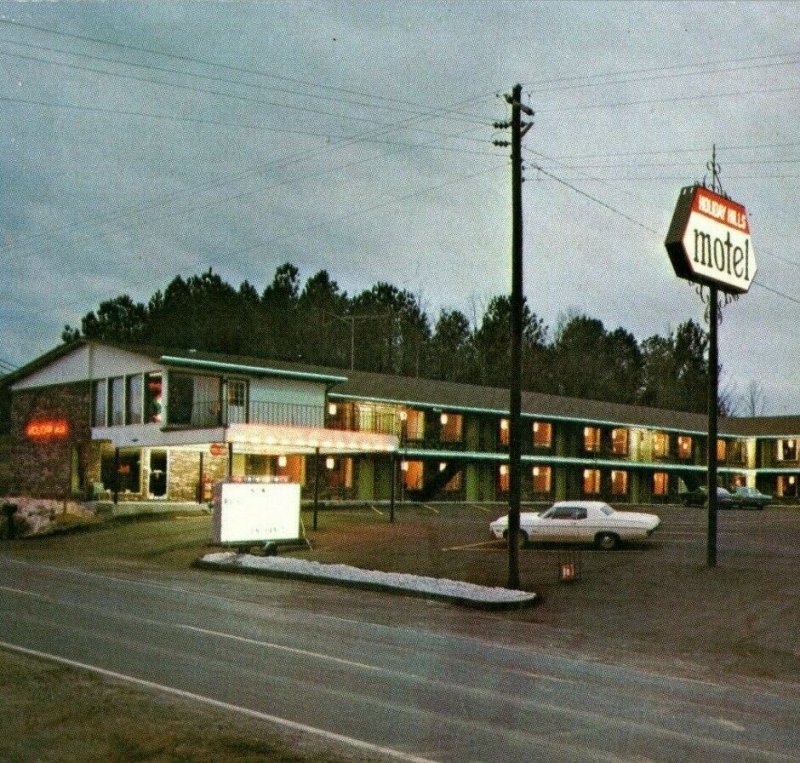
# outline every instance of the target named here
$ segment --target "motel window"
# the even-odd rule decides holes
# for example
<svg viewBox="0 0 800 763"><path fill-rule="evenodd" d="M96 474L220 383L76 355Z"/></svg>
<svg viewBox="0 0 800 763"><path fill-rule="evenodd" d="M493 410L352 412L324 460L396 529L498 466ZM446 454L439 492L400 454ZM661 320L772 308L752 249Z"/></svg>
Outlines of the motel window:
<svg viewBox="0 0 800 763"><path fill-rule="evenodd" d="M599 495L601 488L601 474L599 469L586 469L583 473L583 491L584 495Z"/></svg>
<svg viewBox="0 0 800 763"><path fill-rule="evenodd" d="M798 478L794 475L778 475L776 482L776 487L775 494L779 497L796 497L798 494Z"/></svg>
<svg viewBox="0 0 800 763"><path fill-rule="evenodd" d="M668 476L666 472L655 472L653 475L653 481L652 492L653 496L666 496L668 493Z"/></svg>
<svg viewBox="0 0 800 763"><path fill-rule="evenodd" d="M423 486L423 461L401 461L401 467L402 481L403 487L407 490L421 490Z"/></svg>
<svg viewBox="0 0 800 763"><path fill-rule="evenodd" d="M109 424L113 426L124 425L124 377L115 377L108 380L108 400Z"/></svg>
<svg viewBox="0 0 800 763"><path fill-rule="evenodd" d="M552 469L548 466L534 466L532 470L533 484L533 492L537 494L550 494L552 485Z"/></svg>
<svg viewBox="0 0 800 763"><path fill-rule="evenodd" d="M548 448L552 446L552 424L549 422L544 422L534 421L532 426L533 430L533 443L534 447L546 447Z"/></svg>
<svg viewBox="0 0 800 763"><path fill-rule="evenodd" d="M629 451L629 431L624 428L616 428L612 430L612 452L616 455L627 455Z"/></svg>
<svg viewBox="0 0 800 763"><path fill-rule="evenodd" d="M611 475L611 491L612 495L619 496L627 495L628 491L628 472L621 470L612 470Z"/></svg>
<svg viewBox="0 0 800 763"><path fill-rule="evenodd" d="M458 471L448 480L443 489L446 492L455 492L460 490L462 486L462 472ZM447 468L447 463L443 462L439 466L440 472L444 472Z"/></svg>
<svg viewBox="0 0 800 763"><path fill-rule="evenodd" d="M101 427L107 425L107 384L105 379L94 381L92 389L93 400L92 413L92 426Z"/></svg>
<svg viewBox="0 0 800 763"><path fill-rule="evenodd" d="M717 458L719 462L723 462L726 460L727 452L727 444L725 440L717 440Z"/></svg>
<svg viewBox="0 0 800 763"><path fill-rule="evenodd" d="M685 459L691 458L692 454L692 438L688 436L680 436L677 438L678 458Z"/></svg>
<svg viewBox="0 0 800 763"><path fill-rule="evenodd" d="M501 418L499 422L498 439L498 443L503 446L508 446L510 441L510 421L506 418Z"/></svg>
<svg viewBox="0 0 800 763"><path fill-rule="evenodd" d="M143 415L143 376L140 374L126 377L126 424L138 424L142 423Z"/></svg>
<svg viewBox="0 0 800 763"><path fill-rule="evenodd" d="M777 440L777 459L780 461L797 461L797 441L793 439Z"/></svg>
<svg viewBox="0 0 800 763"><path fill-rule="evenodd" d="M446 412L440 415L440 422L441 426L440 435L440 441L445 442L461 442L463 435L463 415Z"/></svg>
<svg viewBox="0 0 800 763"><path fill-rule="evenodd" d="M194 384L192 376L172 372L169 377L168 398L168 424L175 425L187 425L191 423L194 398Z"/></svg>
<svg viewBox="0 0 800 763"><path fill-rule="evenodd" d="M409 409L405 413L405 439L413 441L419 441L424 440L425 432L425 416L424 411Z"/></svg>
<svg viewBox="0 0 800 763"><path fill-rule="evenodd" d="M498 478L497 483L498 491L502 493L507 493L510 488L510 476L508 464L501 464L498 469Z"/></svg>
<svg viewBox="0 0 800 763"><path fill-rule="evenodd" d="M662 432L655 432L653 435L653 455L656 457L666 457L669 453L669 435Z"/></svg>
<svg viewBox="0 0 800 763"><path fill-rule="evenodd" d="M338 458L328 457L326 463L328 485L333 488L341 488L348 489L352 487L353 481L353 459L349 457Z"/></svg>
<svg viewBox="0 0 800 763"><path fill-rule="evenodd" d="M601 448L601 431L599 427L590 427L586 426L583 431L584 437L584 450L588 452L598 453Z"/></svg>

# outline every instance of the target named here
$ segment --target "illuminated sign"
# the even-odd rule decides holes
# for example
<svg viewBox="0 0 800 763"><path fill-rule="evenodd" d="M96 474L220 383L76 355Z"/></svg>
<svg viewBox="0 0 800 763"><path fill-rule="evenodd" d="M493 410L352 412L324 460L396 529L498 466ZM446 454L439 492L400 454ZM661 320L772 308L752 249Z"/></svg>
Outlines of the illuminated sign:
<svg viewBox="0 0 800 763"><path fill-rule="evenodd" d="M69 427L68 422L64 419L37 419L29 422L26 426L24 432L26 437L33 440L63 439L67 437L69 433Z"/></svg>
<svg viewBox="0 0 800 763"><path fill-rule="evenodd" d="M681 190L665 244L676 275L691 281L718 286L725 291L736 294L747 292L756 274L756 261L751 240L749 224L745 207L721 195L701 186L689 186Z"/></svg>

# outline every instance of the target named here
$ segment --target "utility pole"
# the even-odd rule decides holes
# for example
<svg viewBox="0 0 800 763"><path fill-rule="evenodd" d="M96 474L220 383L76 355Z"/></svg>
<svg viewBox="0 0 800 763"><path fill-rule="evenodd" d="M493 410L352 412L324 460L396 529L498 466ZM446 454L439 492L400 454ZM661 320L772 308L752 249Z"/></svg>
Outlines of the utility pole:
<svg viewBox="0 0 800 763"><path fill-rule="evenodd" d="M707 567L717 566L717 529L718 507L717 482L718 464L717 442L718 438L718 377L719 373L718 352L718 287L712 283L709 287L709 374L708 397L708 465L707 485L708 505L707 532ZM712 161L709 168L712 174L712 189L715 193L722 192L718 181L719 167L716 161L716 149L715 144L712 148Z"/></svg>
<svg viewBox="0 0 800 763"><path fill-rule="evenodd" d="M513 87L511 96L505 96L512 109L511 134L512 192L512 272L510 352L511 356L509 422L509 503L507 540L509 557L508 588L517 590L520 586L519 565L521 486L521 387L523 312L523 240L521 139L530 128L532 123L522 124L522 113L533 117L534 111L521 102L522 86L518 84ZM496 145L509 145L497 140ZM494 127L508 127L503 123Z"/></svg>

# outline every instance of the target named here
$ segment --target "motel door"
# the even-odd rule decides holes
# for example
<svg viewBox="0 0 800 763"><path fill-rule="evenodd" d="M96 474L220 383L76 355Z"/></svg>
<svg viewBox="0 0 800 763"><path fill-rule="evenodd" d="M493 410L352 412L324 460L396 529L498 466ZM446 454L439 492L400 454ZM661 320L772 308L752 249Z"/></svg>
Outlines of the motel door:
<svg viewBox="0 0 800 763"><path fill-rule="evenodd" d="M150 498L165 498L167 491L167 455L166 451L151 450L150 453L150 460L148 494Z"/></svg>

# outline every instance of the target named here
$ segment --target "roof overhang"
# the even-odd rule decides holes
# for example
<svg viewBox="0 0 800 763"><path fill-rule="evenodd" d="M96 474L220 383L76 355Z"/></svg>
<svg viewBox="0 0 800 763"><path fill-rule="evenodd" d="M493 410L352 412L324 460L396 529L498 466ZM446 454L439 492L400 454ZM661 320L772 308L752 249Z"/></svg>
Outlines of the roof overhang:
<svg viewBox="0 0 800 763"><path fill-rule="evenodd" d="M172 355L162 355L159 360L164 365L176 367L184 367L217 371L302 380L330 384L343 383L347 381L347 377L337 375L296 371L263 366L234 363L206 359Z"/></svg>

